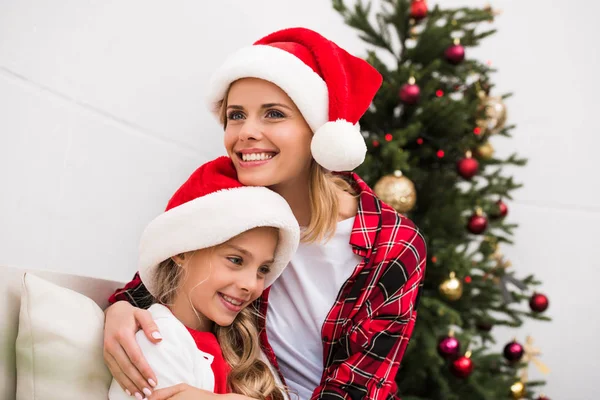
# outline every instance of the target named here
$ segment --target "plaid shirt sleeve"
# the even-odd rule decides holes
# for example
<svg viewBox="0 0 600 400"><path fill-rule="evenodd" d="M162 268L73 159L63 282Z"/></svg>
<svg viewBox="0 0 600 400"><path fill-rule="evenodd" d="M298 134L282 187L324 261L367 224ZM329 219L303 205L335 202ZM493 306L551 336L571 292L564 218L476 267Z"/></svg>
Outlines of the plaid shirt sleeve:
<svg viewBox="0 0 600 400"><path fill-rule="evenodd" d="M139 273L136 273L131 282L127 283L124 287L116 290L109 298L109 304L113 304L119 301L126 301L138 308L147 309L154 303L153 297L149 293L139 277Z"/></svg>
<svg viewBox="0 0 600 400"><path fill-rule="evenodd" d="M423 280L426 258L426 246L423 238L415 227L409 222L405 221L395 242L382 243L379 251L385 253L384 259L375 262L368 274L365 300L358 297L359 309L351 320L352 326L348 328L348 333L342 336L329 366L325 370L319 387L314 392L311 399L397 399L395 377L415 324L419 294Z"/></svg>

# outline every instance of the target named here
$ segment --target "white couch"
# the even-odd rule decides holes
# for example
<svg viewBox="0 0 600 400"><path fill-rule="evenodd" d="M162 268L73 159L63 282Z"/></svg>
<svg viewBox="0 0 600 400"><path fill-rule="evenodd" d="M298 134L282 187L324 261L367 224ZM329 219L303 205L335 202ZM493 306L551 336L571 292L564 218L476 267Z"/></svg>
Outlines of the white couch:
<svg viewBox="0 0 600 400"><path fill-rule="evenodd" d="M83 294L93 300L103 309L107 306L107 299L116 289L123 286L122 282L44 271L28 270L0 266L0 318L1 322L0 327L0 399L7 400L14 400L16 391L16 364L15 341L17 337L20 308L21 290L24 273L29 272L48 281Z"/></svg>

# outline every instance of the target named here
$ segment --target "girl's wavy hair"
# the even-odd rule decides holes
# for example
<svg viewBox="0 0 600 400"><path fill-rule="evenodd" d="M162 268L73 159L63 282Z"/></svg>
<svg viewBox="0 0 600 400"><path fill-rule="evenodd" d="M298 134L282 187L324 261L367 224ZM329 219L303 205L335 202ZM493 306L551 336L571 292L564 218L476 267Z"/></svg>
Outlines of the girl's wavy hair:
<svg viewBox="0 0 600 400"><path fill-rule="evenodd" d="M258 318L262 318L252 304L240 312L230 326L223 327L214 324L213 332L217 338L226 361L231 368L227 381L229 389L233 392L257 399L284 400L284 393L288 392L286 388L278 386L268 365L260 359L260 348L258 326ZM159 264L155 277L155 286L158 292L155 298L155 302L166 305L171 304L185 274L185 269L176 265L177 264L170 258Z"/></svg>

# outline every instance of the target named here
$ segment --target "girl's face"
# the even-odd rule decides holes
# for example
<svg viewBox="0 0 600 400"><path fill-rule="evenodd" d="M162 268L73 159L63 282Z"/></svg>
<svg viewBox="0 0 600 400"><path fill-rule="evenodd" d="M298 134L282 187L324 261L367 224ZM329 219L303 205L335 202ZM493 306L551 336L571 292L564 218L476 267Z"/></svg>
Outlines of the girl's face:
<svg viewBox="0 0 600 400"><path fill-rule="evenodd" d="M213 322L221 326L228 326L233 322L239 312L259 297L263 291L266 277L270 272L278 240L278 229L269 227L260 227L245 232L218 246L181 255L173 258L186 269L185 277L175 303L179 310L188 310L187 316L182 322L190 327L202 330L210 330ZM197 314L190 308L190 301Z"/></svg>
<svg viewBox="0 0 600 400"><path fill-rule="evenodd" d="M288 183L300 183L299 180L308 180L312 158L310 148L313 133L296 106L284 91L274 84L261 79L251 78L244 78L232 83L226 101L226 123L224 141L227 152L232 159L238 174L238 178L244 185L273 187Z"/></svg>

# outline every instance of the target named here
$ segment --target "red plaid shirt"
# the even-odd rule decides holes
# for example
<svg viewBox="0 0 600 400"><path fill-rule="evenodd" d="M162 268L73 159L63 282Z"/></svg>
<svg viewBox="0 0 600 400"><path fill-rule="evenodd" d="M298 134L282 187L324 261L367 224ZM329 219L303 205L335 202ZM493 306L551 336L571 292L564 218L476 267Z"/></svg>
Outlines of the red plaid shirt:
<svg viewBox="0 0 600 400"><path fill-rule="evenodd" d="M379 200L368 186L354 173L348 176L353 180L359 193L359 205L350 240L354 252L363 258L351 276L342 286L337 299L326 318L322 328L324 369L320 384L314 391L312 399L398 399L395 377L415 324L419 295L423 282L426 260L426 247L424 239L412 222ZM137 274L131 282L111 296L110 301L124 300L143 308L148 307L152 301ZM278 367L275 355L268 341L265 327L267 318L260 318L262 347L274 366ZM269 290L256 302L262 315L266 316Z"/></svg>

